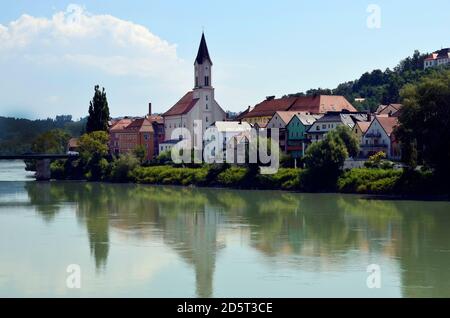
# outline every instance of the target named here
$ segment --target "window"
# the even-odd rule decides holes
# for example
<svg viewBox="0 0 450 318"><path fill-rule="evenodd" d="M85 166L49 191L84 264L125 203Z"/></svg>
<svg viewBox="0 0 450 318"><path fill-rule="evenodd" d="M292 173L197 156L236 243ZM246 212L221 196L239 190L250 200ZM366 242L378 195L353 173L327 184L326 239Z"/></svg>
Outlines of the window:
<svg viewBox="0 0 450 318"><path fill-rule="evenodd" d="M206 115L206 122L208 122L208 117Z"/></svg>
<svg viewBox="0 0 450 318"><path fill-rule="evenodd" d="M318 131L320 130L320 126L317 125L316 128L317 132Z"/></svg>
<svg viewBox="0 0 450 318"><path fill-rule="evenodd" d="M205 86L209 86L209 76L205 76L204 80Z"/></svg>
<svg viewBox="0 0 450 318"><path fill-rule="evenodd" d="M326 129L326 124L323 124L322 127L322 129Z"/></svg>
<svg viewBox="0 0 450 318"><path fill-rule="evenodd" d="M208 110L208 104L206 104L206 110Z"/></svg>
<svg viewBox="0 0 450 318"><path fill-rule="evenodd" d="M209 98L208 99L208 95L205 96L206 100L207 102Z"/></svg>
<svg viewBox="0 0 450 318"><path fill-rule="evenodd" d="M198 87L199 86L198 83L198 76L196 76L195 79L195 86Z"/></svg>

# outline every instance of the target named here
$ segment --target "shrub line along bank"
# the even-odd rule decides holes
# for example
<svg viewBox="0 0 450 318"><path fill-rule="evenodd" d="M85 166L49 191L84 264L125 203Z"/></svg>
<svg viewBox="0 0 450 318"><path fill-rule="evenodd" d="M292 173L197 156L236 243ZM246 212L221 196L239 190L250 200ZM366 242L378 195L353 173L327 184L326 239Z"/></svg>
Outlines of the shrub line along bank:
<svg viewBox="0 0 450 318"><path fill-rule="evenodd" d="M156 185L169 185L228 188L262 190L279 190L299 192L330 192L362 194L389 195L425 196L448 195L446 191L438 188L435 184L440 184L430 172L425 172L405 170L379 169L362 168L345 171L340 175L334 187L324 188L317 188L310 181L307 169L280 168L276 174L268 175L259 175L257 168L221 165L205 165L198 167L151 166L147 167L137 166L130 170L125 169L118 174L110 173L103 178L102 182L149 184ZM65 178L55 170L55 165L52 169L55 179L64 180Z"/></svg>

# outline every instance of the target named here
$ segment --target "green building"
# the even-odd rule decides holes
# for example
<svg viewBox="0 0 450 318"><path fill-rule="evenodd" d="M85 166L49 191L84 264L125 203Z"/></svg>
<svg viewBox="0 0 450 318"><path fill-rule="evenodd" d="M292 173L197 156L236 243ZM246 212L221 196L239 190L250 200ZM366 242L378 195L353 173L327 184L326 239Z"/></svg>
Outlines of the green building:
<svg viewBox="0 0 450 318"><path fill-rule="evenodd" d="M287 152L294 158L299 158L303 157L305 149L308 143L308 140L306 134L308 130L314 122L318 119L322 117L322 115L312 115L305 113L300 113L292 117L292 118L286 127L287 135Z"/></svg>

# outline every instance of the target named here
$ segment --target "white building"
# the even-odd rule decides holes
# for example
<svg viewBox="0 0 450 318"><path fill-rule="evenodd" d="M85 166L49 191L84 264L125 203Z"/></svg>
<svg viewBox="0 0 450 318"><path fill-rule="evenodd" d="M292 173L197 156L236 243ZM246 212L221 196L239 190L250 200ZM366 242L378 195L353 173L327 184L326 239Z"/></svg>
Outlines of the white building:
<svg viewBox="0 0 450 318"><path fill-rule="evenodd" d="M442 49L433 53L424 60L424 69L426 69L432 67L441 66L450 64L450 48L445 48L447 49Z"/></svg>
<svg viewBox="0 0 450 318"><path fill-rule="evenodd" d="M339 126L346 126L352 130L356 122L361 121L370 121L370 116L365 113L350 113L332 112L328 112L327 114L315 121L307 131L307 137L311 142L315 142L323 140L328 132L335 129Z"/></svg>
<svg viewBox="0 0 450 318"><path fill-rule="evenodd" d="M398 118L386 116L376 116L363 136L362 141L361 150L364 156L367 157L371 156L379 152L384 152L387 156L388 159L395 160L399 159L401 156L399 144L395 137L394 132L395 128L398 124Z"/></svg>
<svg viewBox="0 0 450 318"><path fill-rule="evenodd" d="M208 50L204 34L203 33L194 66L194 79L195 85L193 90L188 92L171 108L167 112L163 114L165 129L165 140L192 138L192 145L196 147L200 146L198 138L194 134L194 121L200 120L202 124L202 137L205 130L214 123L218 121L226 121L226 114L216 101L214 95L214 89L212 85L212 62ZM182 134L174 136L172 134L176 128L185 128L190 132L190 137Z"/></svg>

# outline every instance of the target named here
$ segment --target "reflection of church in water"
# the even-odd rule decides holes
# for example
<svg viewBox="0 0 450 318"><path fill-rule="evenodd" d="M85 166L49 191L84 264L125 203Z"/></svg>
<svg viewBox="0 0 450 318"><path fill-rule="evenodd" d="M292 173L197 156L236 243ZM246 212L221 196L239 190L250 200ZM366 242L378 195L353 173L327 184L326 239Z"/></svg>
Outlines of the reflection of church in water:
<svg viewBox="0 0 450 318"><path fill-rule="evenodd" d="M192 212L194 211L188 209L181 213L177 213L175 217L164 220L164 241L168 244L180 254L186 262L194 266L196 277L196 288L197 296L202 297L213 297L213 278L217 252L220 247L217 238L218 230L217 226L221 221L221 216L218 209L206 204L203 210Z"/></svg>

